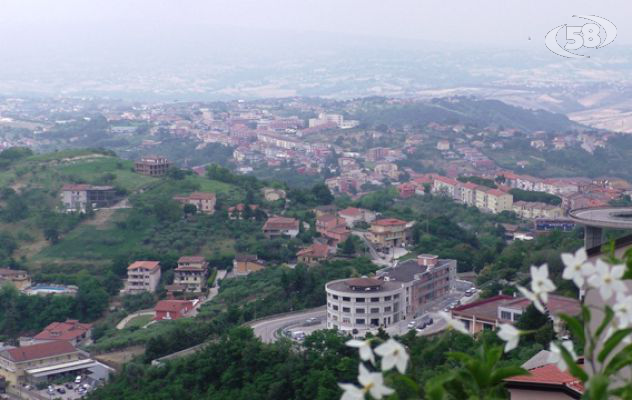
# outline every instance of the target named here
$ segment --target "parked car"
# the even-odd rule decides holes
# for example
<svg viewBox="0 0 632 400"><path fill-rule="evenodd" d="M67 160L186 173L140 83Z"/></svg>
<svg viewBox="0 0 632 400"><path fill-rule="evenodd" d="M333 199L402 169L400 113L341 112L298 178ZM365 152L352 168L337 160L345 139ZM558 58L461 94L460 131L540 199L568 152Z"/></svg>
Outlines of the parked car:
<svg viewBox="0 0 632 400"><path fill-rule="evenodd" d="M66 383L65 386L67 389L72 390L74 387L72 383Z"/></svg>
<svg viewBox="0 0 632 400"><path fill-rule="evenodd" d="M416 325L416 323L414 320L408 323L408 329L414 329Z"/></svg>
<svg viewBox="0 0 632 400"><path fill-rule="evenodd" d="M82 377L81 376L77 376L74 381L75 384L80 384L82 380Z"/></svg>
<svg viewBox="0 0 632 400"><path fill-rule="evenodd" d="M319 323L319 319L314 317L312 318L308 318L310 319L305 320L304 325L305 326L317 325Z"/></svg>
<svg viewBox="0 0 632 400"><path fill-rule="evenodd" d="M62 387L58 388L57 387L57 392L61 394L65 394L66 392L66 390Z"/></svg>

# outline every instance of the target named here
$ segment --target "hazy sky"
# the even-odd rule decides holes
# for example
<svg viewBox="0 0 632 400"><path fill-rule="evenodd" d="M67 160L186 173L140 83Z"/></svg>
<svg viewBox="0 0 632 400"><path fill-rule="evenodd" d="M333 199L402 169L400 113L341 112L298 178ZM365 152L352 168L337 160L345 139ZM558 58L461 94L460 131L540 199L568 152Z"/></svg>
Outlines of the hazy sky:
<svg viewBox="0 0 632 400"><path fill-rule="evenodd" d="M611 20L618 28L617 44L632 44L632 33L628 28L632 23L632 3L628 0L554 0L360 0L106 0L0 0L0 48L10 43L22 45L36 44L54 40L63 45L72 47L73 43L98 38L102 40L122 41L121 35L153 38L158 40L177 31L185 35L193 25L200 29L220 29L224 27L302 32L322 32L411 39L422 41L444 41L472 44L512 46L523 45L529 36L542 43L547 31L561 24L582 21L571 17L575 14L598 15ZM222 40L218 33L208 40Z"/></svg>

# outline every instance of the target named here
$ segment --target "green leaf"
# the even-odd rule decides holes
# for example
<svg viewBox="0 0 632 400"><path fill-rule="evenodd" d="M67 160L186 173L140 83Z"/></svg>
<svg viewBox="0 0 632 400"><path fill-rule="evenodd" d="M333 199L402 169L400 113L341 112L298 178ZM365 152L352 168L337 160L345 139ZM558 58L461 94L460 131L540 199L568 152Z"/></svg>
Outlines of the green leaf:
<svg viewBox="0 0 632 400"><path fill-rule="evenodd" d="M564 346L560 344L559 346L561 353L562 357L566 363L571 374L579 379L583 382L586 382L589 378L586 372L576 363L571 354Z"/></svg>
<svg viewBox="0 0 632 400"><path fill-rule="evenodd" d="M605 314L604 318L599 326L595 332L595 338L600 338L602 334L607 327L613 319L614 315L614 313L610 306L606 306L605 309ZM588 320L584 322L588 323Z"/></svg>
<svg viewBox="0 0 632 400"><path fill-rule="evenodd" d="M529 373L528 371L522 368L515 366L509 366L507 367L499 368L492 372L491 378L492 384L496 384L500 383L507 378L523 375L528 375Z"/></svg>
<svg viewBox="0 0 632 400"><path fill-rule="evenodd" d="M579 319L562 313L558 316L566 323L567 327L575 338L582 344L585 342L585 337L584 330L582 322Z"/></svg>
<svg viewBox="0 0 632 400"><path fill-rule="evenodd" d="M616 330L611 336L604 344L602 349L599 353L598 358L597 358L599 362L603 363L609 355L612 350L621 343L622 340L632 332L632 328L625 328L627 329Z"/></svg>
<svg viewBox="0 0 632 400"><path fill-rule="evenodd" d="M587 391L584 395L585 398L592 400L608 400L608 391L609 381L607 377L601 374L597 374L592 377L588 383L587 387Z"/></svg>
<svg viewBox="0 0 632 400"><path fill-rule="evenodd" d="M607 375L611 375L617 372L622 368L628 365L632 364L632 344L629 344L615 354L604 369L604 373Z"/></svg>

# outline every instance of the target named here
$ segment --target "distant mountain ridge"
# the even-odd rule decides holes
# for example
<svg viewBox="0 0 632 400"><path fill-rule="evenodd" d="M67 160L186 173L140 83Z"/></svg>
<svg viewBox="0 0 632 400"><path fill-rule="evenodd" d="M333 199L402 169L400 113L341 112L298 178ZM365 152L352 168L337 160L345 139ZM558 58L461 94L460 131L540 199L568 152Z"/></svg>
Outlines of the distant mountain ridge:
<svg viewBox="0 0 632 400"><path fill-rule="evenodd" d="M572 121L565 115L544 110L532 110L510 105L501 101L460 96L444 98L437 98L427 101L421 101L410 103L393 103L381 98L367 98L358 112L351 113L353 118L373 124L384 124L391 126L409 124L417 126L424 126L432 122L443 124L462 124L482 127L494 126L517 129L527 132L538 131L563 131L584 130L591 129Z"/></svg>

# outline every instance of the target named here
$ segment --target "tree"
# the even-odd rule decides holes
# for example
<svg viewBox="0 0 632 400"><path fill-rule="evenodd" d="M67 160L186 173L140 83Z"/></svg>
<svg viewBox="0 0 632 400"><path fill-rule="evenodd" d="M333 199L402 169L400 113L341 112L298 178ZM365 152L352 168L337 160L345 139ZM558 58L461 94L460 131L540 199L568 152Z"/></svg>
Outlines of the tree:
<svg viewBox="0 0 632 400"><path fill-rule="evenodd" d="M344 255L346 255L350 256L354 254L355 254L356 250L355 244L351 235L341 244L341 250Z"/></svg>
<svg viewBox="0 0 632 400"><path fill-rule="evenodd" d="M334 201L334 197L331 193L328 187L323 183L319 183L312 187L311 191L316 200L318 204L323 205L329 205Z"/></svg>
<svg viewBox="0 0 632 400"><path fill-rule="evenodd" d="M49 241L51 244L55 244L59 242L59 230L55 227L49 227L44 230L44 235L45 239Z"/></svg>
<svg viewBox="0 0 632 400"><path fill-rule="evenodd" d="M194 204L190 204L188 203L184 205L183 210L185 215L195 215L197 212L197 208Z"/></svg>

